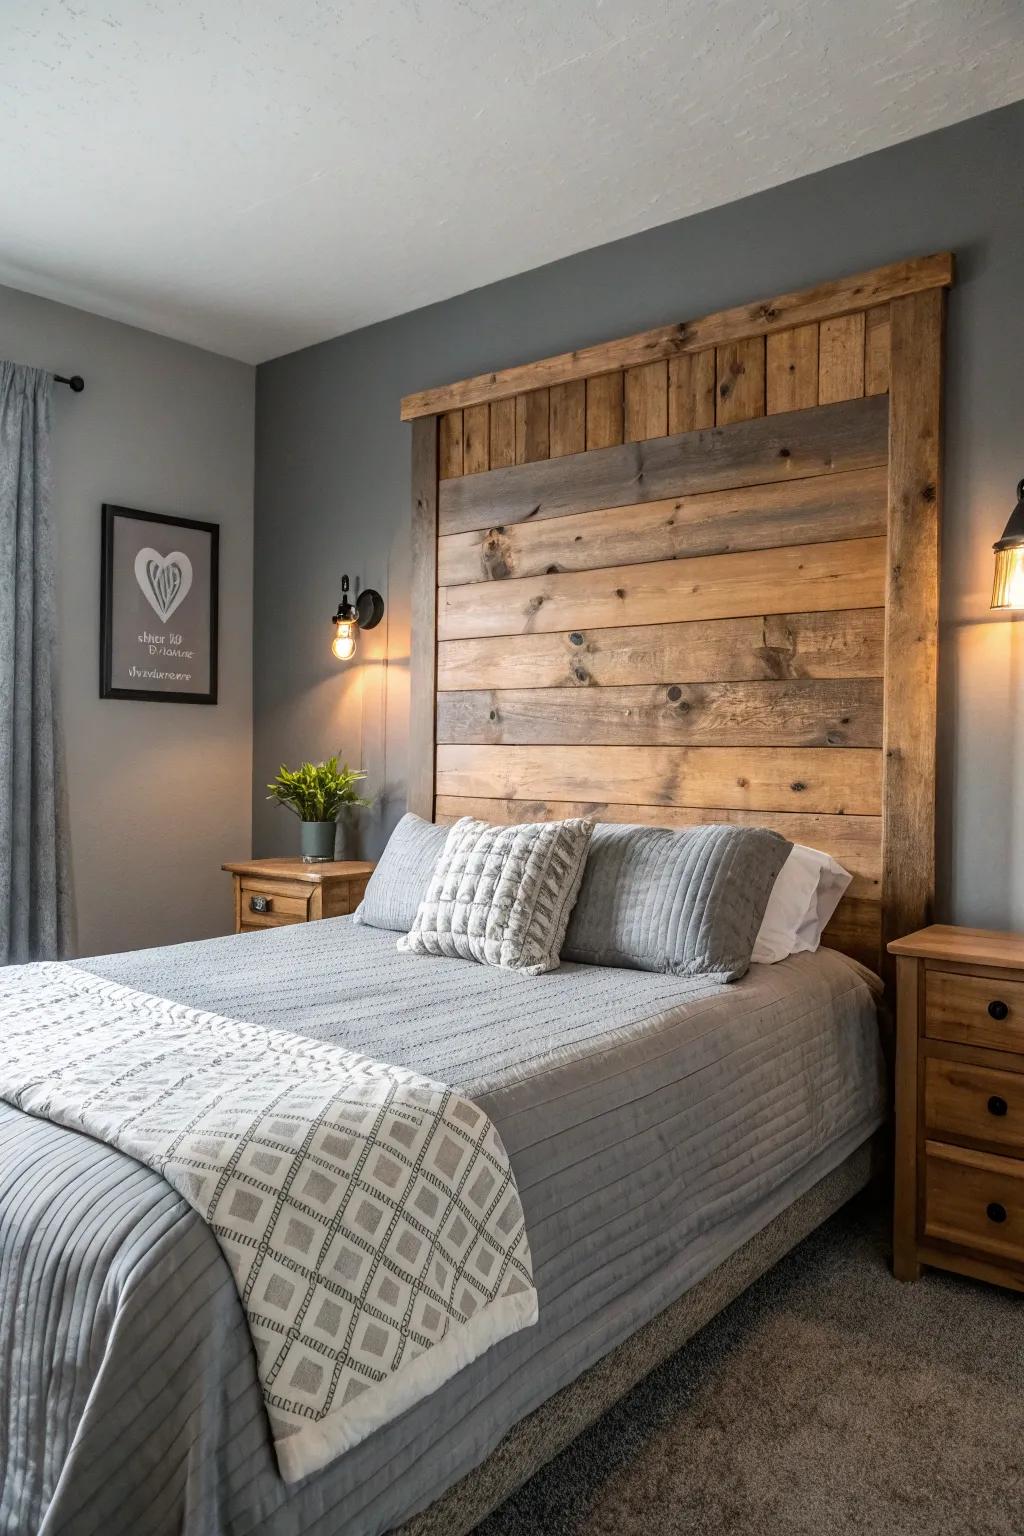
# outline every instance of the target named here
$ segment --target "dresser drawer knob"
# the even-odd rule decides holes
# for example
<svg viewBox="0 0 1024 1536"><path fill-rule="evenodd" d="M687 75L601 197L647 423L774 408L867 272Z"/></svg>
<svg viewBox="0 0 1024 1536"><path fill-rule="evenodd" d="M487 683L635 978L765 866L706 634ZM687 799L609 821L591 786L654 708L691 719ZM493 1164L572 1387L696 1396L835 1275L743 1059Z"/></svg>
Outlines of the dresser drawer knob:
<svg viewBox="0 0 1024 1536"><path fill-rule="evenodd" d="M1006 1221L1007 1217L1007 1212L1005 1206L998 1202L992 1202L987 1205L986 1211L987 1217L996 1224L1000 1224Z"/></svg>
<svg viewBox="0 0 1024 1536"><path fill-rule="evenodd" d="M997 1117L1002 1117L1006 1116L1008 1109L1007 1101L999 1095L994 1095L988 1098L987 1108L990 1114Z"/></svg>
<svg viewBox="0 0 1024 1536"><path fill-rule="evenodd" d="M252 895L249 904L251 912L265 914L270 912L272 908L272 900L268 896L262 895Z"/></svg>
<svg viewBox="0 0 1024 1536"><path fill-rule="evenodd" d="M988 1003L987 1011L991 1018L995 1020L1001 1021L1007 1018L1009 1011L1008 1005L1003 1000L994 1000Z"/></svg>

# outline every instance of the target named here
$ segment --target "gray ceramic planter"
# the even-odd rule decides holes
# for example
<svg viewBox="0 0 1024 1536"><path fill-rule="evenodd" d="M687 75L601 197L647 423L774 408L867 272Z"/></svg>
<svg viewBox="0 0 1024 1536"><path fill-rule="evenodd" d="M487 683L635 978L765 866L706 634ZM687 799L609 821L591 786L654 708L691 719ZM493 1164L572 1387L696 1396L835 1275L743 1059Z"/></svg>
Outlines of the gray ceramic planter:
<svg viewBox="0 0 1024 1536"><path fill-rule="evenodd" d="M334 855L336 832L336 825L335 821L317 822L302 821L300 825L301 829L301 854L303 859L310 862L332 860Z"/></svg>

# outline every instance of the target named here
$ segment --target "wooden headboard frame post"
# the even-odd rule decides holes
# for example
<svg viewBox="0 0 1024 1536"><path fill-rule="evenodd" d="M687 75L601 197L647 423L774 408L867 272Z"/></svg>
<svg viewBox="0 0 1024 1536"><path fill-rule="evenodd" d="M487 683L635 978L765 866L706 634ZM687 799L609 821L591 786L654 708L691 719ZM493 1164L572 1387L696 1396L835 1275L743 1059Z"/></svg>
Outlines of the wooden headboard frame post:
<svg viewBox="0 0 1024 1536"><path fill-rule="evenodd" d="M413 562L409 808L430 820L438 810L437 715L471 733L446 739L479 742L593 742L588 762L600 761L636 720L641 744L714 743L717 719L732 729L722 740L785 774L788 746L881 748L880 787L810 817L773 802L765 816L734 797L747 778L728 780L733 818L842 828L846 809L863 813L874 792L881 820L854 813L845 824L876 841L844 905L854 918L834 920L833 944L883 967L885 942L931 920L935 872L935 769L942 364L945 289L953 282L953 257L945 252L408 396L401 417L412 422ZM765 671L721 670L668 689L633 687L603 736L553 735L552 719L571 705L569 681L600 682L580 666L553 702L526 705L527 693L487 693L479 679L464 693L439 694L439 504L448 508L446 559L462 561L462 582L526 576L507 586L529 605L512 609L510 622L479 606L481 587L441 587L450 634L491 635L514 656L517 645L575 641L570 666L624 631L601 626L645 623L643 612L608 619L610 591L591 597L566 571L651 582L663 602L654 622L681 634L716 628L692 594L712 592L711 614L765 614L763 647L745 654L763 659ZM496 811L564 814L585 804L616 819L635 809L671 824L709 818L706 790L692 788L685 744L672 783L650 806L601 804L605 789L578 790L578 776L526 793L503 783L454 790L468 806L492 803ZM844 708L837 678L848 677L854 713L768 722L750 710L743 676L763 677L790 709L786 685ZM778 613L771 556L785 557L791 577L809 582L815 556L835 552L801 606L826 612ZM801 670L801 625L810 620L838 655L863 643L863 665L819 658ZM764 553L764 594L734 597L742 550ZM689 690L704 736L667 718L667 703ZM531 649L507 683L500 672L485 681L490 689L520 688L529 675ZM618 514L644 528L636 550L623 554L623 528L607 529ZM884 651L862 639L884 604ZM662 587L692 573L676 614ZM870 785L870 753L861 749L844 760ZM834 614L836 582L850 582L849 610ZM503 707L480 713L486 699L509 700L507 735L500 734ZM884 474L883 492L874 526L864 510ZM716 609L713 582L728 579L728 598ZM747 748L737 720L746 708L752 734ZM620 654L615 684L635 681ZM641 564L646 541L663 564ZM465 619L468 591L483 619ZM557 618L575 600L583 617ZM465 576L465 560L479 557L481 568ZM876 545L880 561L875 589L871 567ZM772 792L807 790L798 780ZM636 673L643 684L670 681Z"/></svg>

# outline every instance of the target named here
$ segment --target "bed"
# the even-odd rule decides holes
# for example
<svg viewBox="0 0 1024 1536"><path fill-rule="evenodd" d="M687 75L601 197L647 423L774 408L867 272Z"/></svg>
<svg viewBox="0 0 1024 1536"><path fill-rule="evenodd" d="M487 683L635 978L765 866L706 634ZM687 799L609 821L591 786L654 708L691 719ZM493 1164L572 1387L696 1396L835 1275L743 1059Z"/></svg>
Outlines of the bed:
<svg viewBox="0 0 1024 1536"><path fill-rule="evenodd" d="M926 918L932 885L939 337L949 259L927 258L660 332L412 397L414 582L410 805L429 820L546 821L570 814L675 827L708 820L763 824L835 855L855 876L818 952L759 967L731 985L578 963L538 977L397 953L394 935L340 919L79 963L86 975L187 1007L359 1051L450 1085L489 1116L505 1145L522 1201L540 1306L538 1323L496 1344L435 1392L304 1481L284 1484L275 1465L250 1336L231 1271L210 1229L159 1174L101 1141L0 1103L0 1529L7 1535L105 1532L319 1536L466 1531L633 1382L866 1182L885 1105L877 1017L884 982L883 939ZM814 330L814 393L794 398L809 351L797 331Z"/></svg>

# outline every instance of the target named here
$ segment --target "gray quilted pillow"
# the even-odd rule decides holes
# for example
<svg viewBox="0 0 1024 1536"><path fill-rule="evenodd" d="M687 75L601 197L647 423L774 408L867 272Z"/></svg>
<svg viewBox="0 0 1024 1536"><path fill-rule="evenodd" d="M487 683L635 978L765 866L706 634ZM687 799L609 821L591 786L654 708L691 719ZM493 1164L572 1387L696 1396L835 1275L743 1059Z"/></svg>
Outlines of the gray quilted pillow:
<svg viewBox="0 0 1024 1536"><path fill-rule="evenodd" d="M466 817L450 827L444 850L409 933L397 943L399 949L410 953L468 959L538 975L556 968L569 916L578 893L593 828L591 822L579 820L497 827Z"/></svg>
<svg viewBox="0 0 1024 1536"><path fill-rule="evenodd" d="M580 894L569 925L562 953L565 960L728 981L744 976L774 882L793 845L769 829L724 825L696 826L679 830L603 824L595 829Z"/></svg>
<svg viewBox="0 0 1024 1536"><path fill-rule="evenodd" d="M397 824L369 880L364 896L353 917L354 922L377 928L405 933L411 928L445 844L449 828L428 822L413 813L406 813Z"/></svg>

